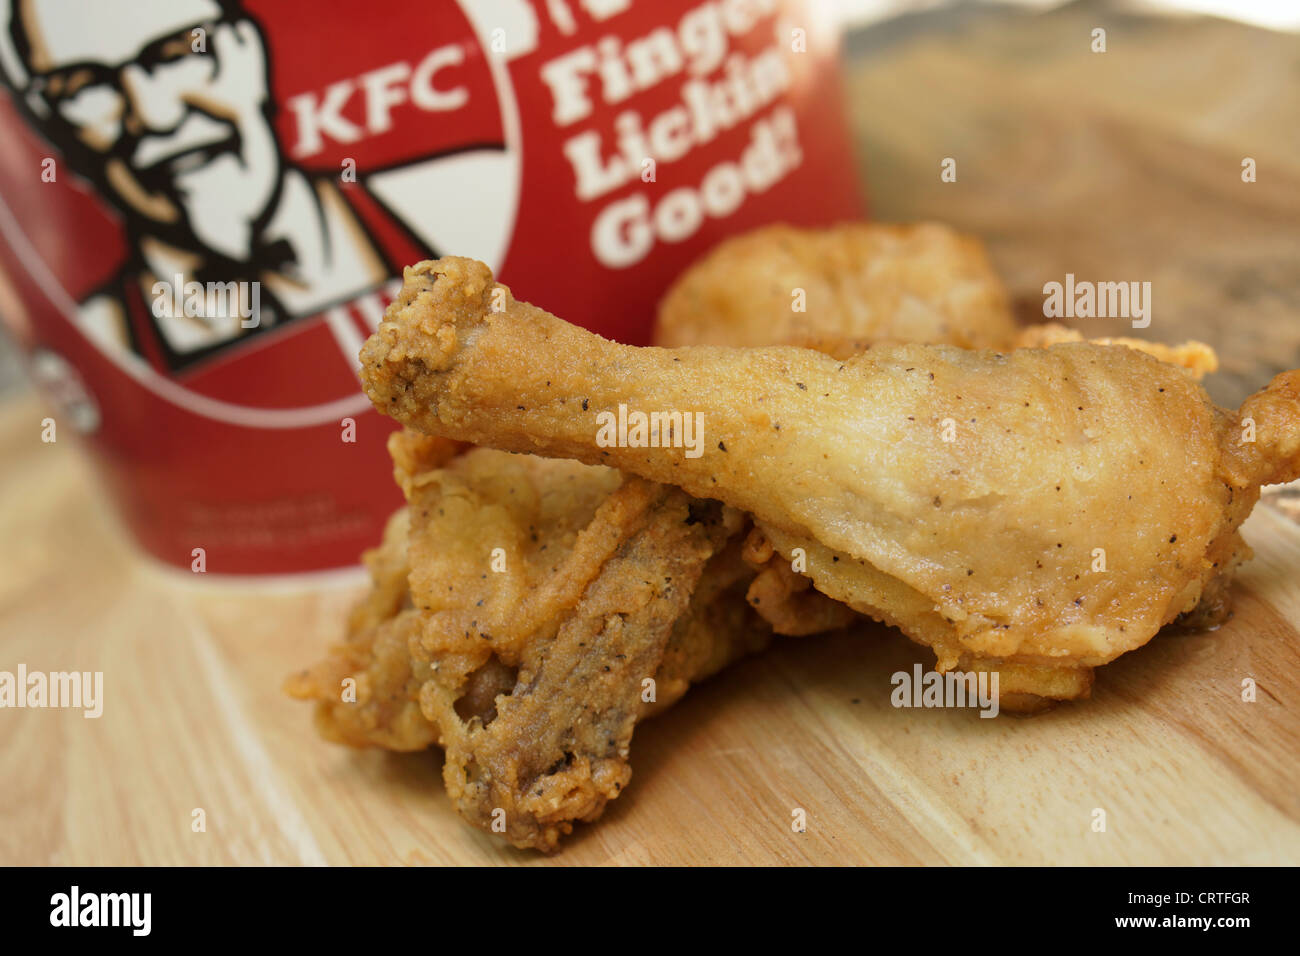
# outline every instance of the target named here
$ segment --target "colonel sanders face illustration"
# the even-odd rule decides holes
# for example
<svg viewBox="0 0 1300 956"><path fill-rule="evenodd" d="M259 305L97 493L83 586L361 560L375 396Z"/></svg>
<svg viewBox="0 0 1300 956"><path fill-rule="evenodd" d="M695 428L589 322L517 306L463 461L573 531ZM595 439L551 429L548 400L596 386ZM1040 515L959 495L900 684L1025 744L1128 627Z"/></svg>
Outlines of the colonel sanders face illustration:
<svg viewBox="0 0 1300 956"><path fill-rule="evenodd" d="M535 46L536 24L526 0L479 0L462 8L448 1L433 10L417 0L431 25L446 25L393 54L397 62L364 76L383 75L398 86L363 95L352 79L317 78L326 89L357 89L361 119L341 141L355 151L351 174L306 169L287 157L274 125L275 102L269 82L268 42L262 28L235 0L0 0L0 75L24 117L79 176L122 216L129 251L117 274L78 302L77 326L106 352L143 358L166 374L193 368L251 336L296 320L325 317L351 367L359 344L334 311L357 303L370 327L376 310L365 296L392 283L403 265L449 248L495 261L510 236L517 194L518 152L481 137L458 142L457 118L476 115L494 100L469 101L474 69L491 75L477 47L485 24L511 23L520 56ZM406 110L405 123L437 119L441 142L408 152L390 146L372 166L369 140L391 133L396 109ZM184 289L196 281L205 286L238 286L238 307L227 297L193 310L156 289ZM475 196L474 216L444 214L446 198ZM296 108L301 156L304 113ZM298 96L316 103L320 88ZM318 143L327 124L311 132ZM278 42L294 42L288 29Z"/></svg>
<svg viewBox="0 0 1300 956"><path fill-rule="evenodd" d="M186 0L9 0L7 57L6 70L35 120L81 174L93 181L134 226L184 247L197 247L237 261L248 260L259 222L273 206L282 170L270 119L264 43L257 26L228 2Z"/></svg>

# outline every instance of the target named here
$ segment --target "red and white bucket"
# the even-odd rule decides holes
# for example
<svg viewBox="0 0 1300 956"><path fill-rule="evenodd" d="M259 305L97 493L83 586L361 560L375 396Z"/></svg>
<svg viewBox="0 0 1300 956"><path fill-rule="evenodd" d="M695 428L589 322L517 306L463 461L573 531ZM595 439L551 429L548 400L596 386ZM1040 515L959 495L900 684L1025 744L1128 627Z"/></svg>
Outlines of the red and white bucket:
<svg viewBox="0 0 1300 956"><path fill-rule="evenodd" d="M643 343L660 293L687 264L725 236L776 220L816 226L863 213L841 95L836 28L810 4L772 0L369 0L364 5L267 0L0 0L0 196L0 310L61 409L59 420L85 435L141 546L164 562L188 568L195 548L204 548L208 573L253 574L320 570L354 564L399 500L383 445L393 425L370 408L355 379L356 353L399 286L402 266L446 253L483 258L518 296L619 341Z"/></svg>

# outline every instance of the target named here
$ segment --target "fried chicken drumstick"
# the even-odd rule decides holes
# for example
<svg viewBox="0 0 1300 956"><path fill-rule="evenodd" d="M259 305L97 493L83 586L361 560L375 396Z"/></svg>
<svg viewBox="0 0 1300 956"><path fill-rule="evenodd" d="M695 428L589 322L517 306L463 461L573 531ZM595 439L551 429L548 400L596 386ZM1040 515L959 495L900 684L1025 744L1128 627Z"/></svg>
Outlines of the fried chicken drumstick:
<svg viewBox="0 0 1300 956"><path fill-rule="evenodd" d="M672 350L618 346L512 297L480 262L450 257L408 268L404 289L362 351L362 381L375 406L419 431L507 450L607 465L745 510L786 559L802 548L815 588L935 649L939 668L997 669L1004 697L1068 699L1088 693L1092 669L1146 642L1166 623L1218 598L1227 574L1249 553L1237 530L1257 499L1260 485L1300 476L1300 372L1284 373L1234 415L1218 409L1186 374L1134 349L1075 343L1005 353L916 345L877 348L842 360L808 349L691 347ZM620 409L701 413L707 441L699 458L665 447L601 447L598 416Z"/></svg>

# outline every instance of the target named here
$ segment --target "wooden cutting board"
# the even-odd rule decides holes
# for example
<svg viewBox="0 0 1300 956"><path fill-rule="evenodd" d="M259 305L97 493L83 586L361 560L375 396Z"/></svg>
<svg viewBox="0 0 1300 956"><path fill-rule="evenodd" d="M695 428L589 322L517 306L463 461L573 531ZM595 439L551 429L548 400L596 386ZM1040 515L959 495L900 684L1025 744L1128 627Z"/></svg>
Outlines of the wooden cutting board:
<svg viewBox="0 0 1300 956"><path fill-rule="evenodd" d="M1284 497L1270 494L1244 529L1257 554L1236 586L1237 616L1217 632L1163 637L1101 670L1093 700L1031 718L980 719L972 712L891 709L889 676L931 657L886 628L784 642L693 690L674 710L640 727L633 743L634 781L598 824L580 828L553 863L1294 863L1300 860L1300 527L1283 514ZM442 790L438 756L352 751L322 743L310 728L309 708L281 695L280 681L339 637L344 610L363 586L359 573L306 585L230 585L157 569L134 556L80 452L66 443L40 444L42 406L26 395L0 405L0 669L103 670L106 679L103 717L47 710L0 710L0 864L545 863L461 824ZM1152 338L1199 337L1218 347L1226 367L1209 385L1217 400L1235 405L1280 366L1300 367L1300 91L1290 79L1300 55L1298 39L1214 22L1162 23L1110 16L1092 3L1047 16L905 22L854 41L851 95L877 217L942 218L985 237L1027 320L1041 307L1041 284L1071 271L1085 279L1153 279L1156 293ZM1109 53L1090 55L1087 37L1095 24L1109 27ZM1242 155L1259 159L1260 182L1239 182ZM940 184L939 161L956 155L959 182ZM1240 699L1245 677L1258 682L1255 703ZM807 832L792 832L794 810L806 811ZM194 810L203 809L207 832L192 832ZM1106 832L1093 832L1096 809L1106 811Z"/></svg>
<svg viewBox="0 0 1300 956"><path fill-rule="evenodd" d="M885 628L785 641L690 692L676 708L639 728L633 742L634 782L597 825L582 827L554 860L559 863L1278 863L1300 861L1300 527L1272 506L1260 505L1244 530L1257 553L1237 587L1237 616L1217 632L1161 638L1101 670L1094 699L1031 718L980 719L973 711L903 710L889 706L890 674L932 661L928 652ZM38 442L41 406L25 398L0 409L0 446L5 457L0 520L0 669L103 671L103 716L48 710L0 710L0 864L539 863L539 855L509 849L458 821L442 789L437 752L409 755L353 751L320 742L310 727L310 708L281 696L280 681L339 637L344 610L361 588L358 575L337 576L311 587L232 585L156 568L135 557L76 450ZM1258 682L1256 702L1241 701L1246 676ZM806 833L791 830L796 809L806 811ZM196 808L206 815L206 832L191 831ZM1106 832L1091 829L1097 808L1106 813Z"/></svg>

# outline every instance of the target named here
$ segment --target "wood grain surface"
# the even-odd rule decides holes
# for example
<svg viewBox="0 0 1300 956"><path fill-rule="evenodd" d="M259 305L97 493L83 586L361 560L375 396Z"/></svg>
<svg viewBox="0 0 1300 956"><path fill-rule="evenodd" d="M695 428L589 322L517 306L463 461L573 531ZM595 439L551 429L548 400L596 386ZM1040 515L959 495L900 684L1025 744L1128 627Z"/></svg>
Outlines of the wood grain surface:
<svg viewBox="0 0 1300 956"><path fill-rule="evenodd" d="M282 696L280 681L340 636L345 609L362 587L359 572L306 583L232 584L160 569L136 556L95 481L93 466L72 443L41 444L39 420L49 412L31 395L0 404L0 669L99 670L106 676L102 718L55 710L0 710L0 864L502 863L507 864L1043 863L1180 864L1300 862L1300 527L1285 515L1296 494L1270 493L1244 529L1257 554L1239 578L1235 617L1216 632L1165 636L1101 670L1093 699L1032 718L979 719L973 711L895 710L888 703L889 675L932 656L881 626L816 638L788 639L690 692L676 708L639 728L633 743L633 783L597 825L582 827L553 859L513 850L459 822L442 790L438 756L357 752L322 743L310 728L309 708ZM1218 401L1235 404L1279 368L1300 366L1300 102L1298 38L1206 21L1097 20L1100 8L1087 3L1047 16L1001 15L904 23L854 39L850 72L854 120L878 219L939 218L986 237L1027 321L1041 308L1041 283L1064 276L1154 282L1154 339L1202 338L1218 348L1226 369L1209 384ZM1109 28L1109 53L1088 53L1090 26ZM1259 183L1240 183L1240 158L1258 159ZM939 161L958 158L958 183L939 183ZM1257 701L1241 701L1244 677L1258 681ZM792 832L793 810L807 811L807 832ZM191 832L194 809L205 810L207 832ZM1096 808L1107 812L1107 832L1091 831Z"/></svg>

